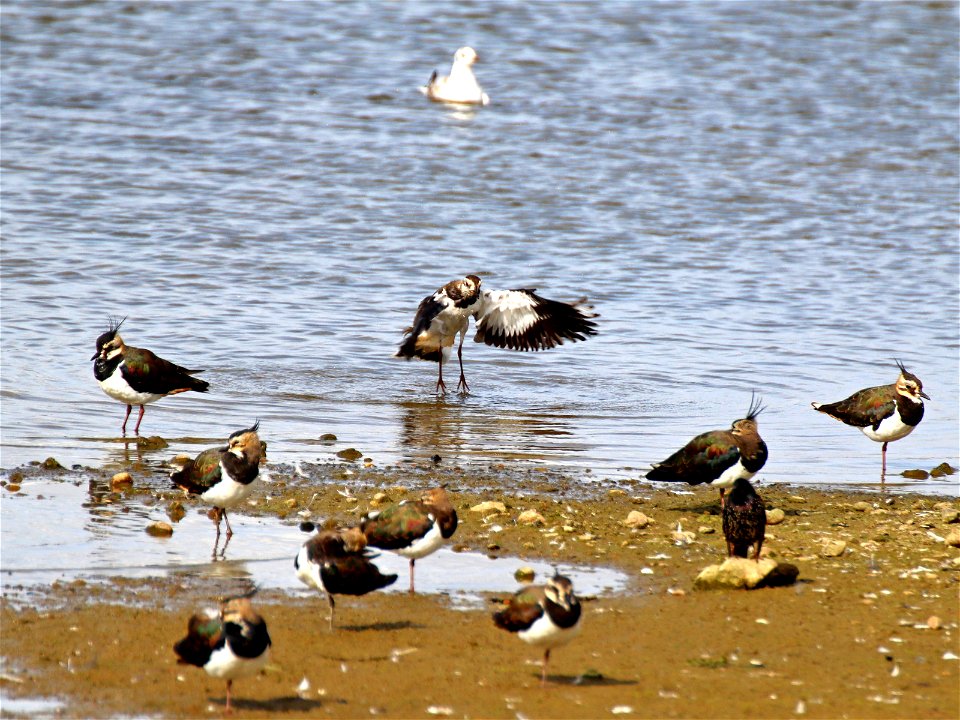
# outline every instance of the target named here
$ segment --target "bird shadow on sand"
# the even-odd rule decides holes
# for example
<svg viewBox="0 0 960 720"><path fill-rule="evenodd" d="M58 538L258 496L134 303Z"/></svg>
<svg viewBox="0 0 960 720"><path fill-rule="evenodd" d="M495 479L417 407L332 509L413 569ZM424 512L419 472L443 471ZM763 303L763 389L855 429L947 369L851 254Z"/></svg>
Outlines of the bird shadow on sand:
<svg viewBox="0 0 960 720"><path fill-rule="evenodd" d="M379 631L395 631L407 629L425 629L426 626L408 621L397 621L395 622L377 622L368 624L338 625L336 631L354 632Z"/></svg>
<svg viewBox="0 0 960 720"><path fill-rule="evenodd" d="M327 705L345 704L346 701L332 698L326 698L322 701L308 699L293 695L264 700L240 698L233 697L232 702L232 709L276 713L290 713L295 712L306 713L316 711ZM226 697L207 698L212 703L224 706Z"/></svg>
<svg viewBox="0 0 960 720"><path fill-rule="evenodd" d="M548 674L547 679L547 686L553 685L576 686L634 686L638 684L636 680L624 680L606 676L598 673L592 674L583 674L575 676L571 675L564 675ZM539 682L539 673L535 677Z"/></svg>

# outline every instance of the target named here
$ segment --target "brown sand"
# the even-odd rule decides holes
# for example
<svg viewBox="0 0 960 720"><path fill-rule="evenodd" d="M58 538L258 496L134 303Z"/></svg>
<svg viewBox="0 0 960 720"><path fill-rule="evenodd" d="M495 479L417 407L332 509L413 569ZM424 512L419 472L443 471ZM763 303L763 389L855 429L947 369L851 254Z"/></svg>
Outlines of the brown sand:
<svg viewBox="0 0 960 720"><path fill-rule="evenodd" d="M349 522L372 505L378 491L394 501L442 481L449 482L462 523L454 540L462 548L570 563L598 563L623 569L633 580L622 594L586 600L582 636L552 655L549 687L539 687L539 651L494 627L489 617L498 597L481 610L454 610L444 597L379 593L338 602L338 630L328 632L324 600L305 601L265 589L256 601L274 640L273 664L264 675L234 683L236 714L241 717L428 717L553 718L640 717L753 718L957 718L960 714L960 662L943 657L960 651L958 631L960 552L939 540L959 525L944 523L941 497L760 487L767 506L785 510L785 522L768 528L767 547L774 556L800 567L800 582L791 587L750 591L696 591L692 583L699 569L724 559L716 490L700 489L691 497L626 482L617 486L542 472L409 470L344 472L320 467L306 480L275 470L276 482L258 496L256 514L288 515L309 505L315 516ZM29 610L2 602L3 692L9 697L56 697L64 701L62 715L72 717L150 716L205 717L221 715L225 685L196 668L176 664L171 646L183 633L192 610L213 604L216 592L201 580L121 581L100 587L80 582L56 585ZM469 508L486 499L504 501L507 512L486 518ZM654 520L639 531L622 525L631 509ZM514 522L523 510L537 510L546 522L522 527ZM841 557L822 557L825 540L847 541ZM677 546L673 534L678 523L696 535L690 544ZM139 490L171 502L175 494L148 489L138 477ZM336 493L348 477L358 501ZM305 676L311 688L296 691Z"/></svg>

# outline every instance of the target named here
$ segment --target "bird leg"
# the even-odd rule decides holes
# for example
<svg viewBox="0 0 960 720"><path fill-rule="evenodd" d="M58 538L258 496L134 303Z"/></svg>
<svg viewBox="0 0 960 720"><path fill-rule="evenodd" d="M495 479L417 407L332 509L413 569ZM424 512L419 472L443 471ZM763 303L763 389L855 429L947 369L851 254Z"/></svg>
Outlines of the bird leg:
<svg viewBox="0 0 960 720"><path fill-rule="evenodd" d="M547 681L547 671L550 655L550 649L546 648L544 653L544 657L542 665L541 682L541 687L546 687Z"/></svg>
<svg viewBox="0 0 960 720"><path fill-rule="evenodd" d="M436 393L439 395L446 395L446 387L442 377L442 362L443 358L441 349L441 358L438 364L438 379L436 387Z"/></svg>
<svg viewBox="0 0 960 720"><path fill-rule="evenodd" d="M139 428L145 412L145 405L140 405L139 416L135 428L135 434L139 436ZM129 411L130 406L128 406L128 415Z"/></svg>
<svg viewBox="0 0 960 720"><path fill-rule="evenodd" d="M334 597L331 593L327 592L327 597L330 610L329 621L329 628L332 633L335 629L334 625L335 603Z"/></svg>
<svg viewBox="0 0 960 720"><path fill-rule="evenodd" d="M465 378L462 359L462 348L465 336L465 332L460 332L460 340L458 348L458 357L460 369L460 376L457 388L460 393L465 394L469 394L469 387Z"/></svg>
<svg viewBox="0 0 960 720"><path fill-rule="evenodd" d="M132 406L128 404L126 407L126 412L124 420L121 429L123 435L126 436L126 425L132 409Z"/></svg>
<svg viewBox="0 0 960 720"><path fill-rule="evenodd" d="M724 487L719 489L720 500L721 510L724 508L725 504L725 491Z"/></svg>
<svg viewBox="0 0 960 720"><path fill-rule="evenodd" d="M414 579L414 575L415 559L410 559L409 566L410 573L409 574L409 594L415 594Z"/></svg>
<svg viewBox="0 0 960 720"><path fill-rule="evenodd" d="M226 537L229 539L233 534L232 529L229 522L225 508L221 509L221 510L226 526Z"/></svg>
<svg viewBox="0 0 960 720"><path fill-rule="evenodd" d="M754 560L759 563L760 559L760 553L762 546L763 542L763 538L762 538L756 542L755 547Z"/></svg>
<svg viewBox="0 0 960 720"><path fill-rule="evenodd" d="M217 550L221 534L220 529L221 509L215 507L213 516L211 519L215 522L216 530L216 535L212 558L215 562L217 558Z"/></svg>
<svg viewBox="0 0 960 720"><path fill-rule="evenodd" d="M232 679L228 679L226 687L226 699L225 714L232 714L231 697Z"/></svg>
<svg viewBox="0 0 960 720"><path fill-rule="evenodd" d="M881 484L881 491L885 490L885 484L886 462L886 454L888 442L884 442L882 446L882 461Z"/></svg>

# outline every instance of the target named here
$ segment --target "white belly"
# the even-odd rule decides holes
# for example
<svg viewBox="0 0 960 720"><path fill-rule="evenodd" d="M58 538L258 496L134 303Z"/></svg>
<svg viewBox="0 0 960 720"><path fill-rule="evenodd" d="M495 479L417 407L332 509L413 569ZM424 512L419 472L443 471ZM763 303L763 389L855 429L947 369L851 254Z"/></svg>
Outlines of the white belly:
<svg viewBox="0 0 960 720"><path fill-rule="evenodd" d="M105 380L99 382L102 389L107 395L119 401L129 405L143 405L151 403L163 397L163 394L140 392L134 391L123 378L119 367Z"/></svg>
<svg viewBox="0 0 960 720"><path fill-rule="evenodd" d="M550 648L558 647L566 644L579 635L582 626L581 622L568 629L560 628L552 623L545 612L529 629L518 632L518 636L524 641L532 645Z"/></svg>
<svg viewBox="0 0 960 720"><path fill-rule="evenodd" d="M750 480L756 473L748 471L742 464L739 458L736 463L727 469L715 480L710 483L711 486L721 488L729 488L733 486L736 480L741 478Z"/></svg>
<svg viewBox="0 0 960 720"><path fill-rule="evenodd" d="M886 418L881 422L875 431L871 425L861 428L862 432L870 439L878 442L887 442L899 439L905 437L913 431L915 426L908 425L902 422L899 412L895 411L890 417Z"/></svg>
<svg viewBox="0 0 960 720"><path fill-rule="evenodd" d="M325 592L320 575L320 565L313 563L309 560L306 546L302 546L298 554L297 561L296 576L302 583L321 592Z"/></svg>
<svg viewBox="0 0 960 720"><path fill-rule="evenodd" d="M445 541L441 533L439 523L434 523L430 531L424 536L408 547L394 550L395 553L403 557L414 560L425 557L435 552L443 545Z"/></svg>
<svg viewBox="0 0 960 720"><path fill-rule="evenodd" d="M200 496L202 500L211 505L221 508L228 508L233 507L244 501L252 492L254 486L259 478L246 485L236 482L230 478L221 462L220 468L221 474L221 480L215 485Z"/></svg>
<svg viewBox="0 0 960 720"><path fill-rule="evenodd" d="M229 643L225 643L223 647L214 651L208 661L204 666L204 670L213 677L232 680L237 678L254 675L261 671L267 665L269 658L269 648L257 658L241 658L235 655L229 647Z"/></svg>

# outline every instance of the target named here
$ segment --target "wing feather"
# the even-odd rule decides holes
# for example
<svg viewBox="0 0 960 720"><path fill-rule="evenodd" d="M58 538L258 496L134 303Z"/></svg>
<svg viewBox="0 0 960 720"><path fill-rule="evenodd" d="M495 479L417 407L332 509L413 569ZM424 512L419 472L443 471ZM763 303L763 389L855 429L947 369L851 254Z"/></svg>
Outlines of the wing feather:
<svg viewBox="0 0 960 720"><path fill-rule="evenodd" d="M596 333L596 323L592 320L597 316L583 299L571 304L550 300L537 295L534 288L483 292L481 305L475 313L477 327L474 341L497 347L525 351L537 351L552 348L562 344L565 340L582 341Z"/></svg>

